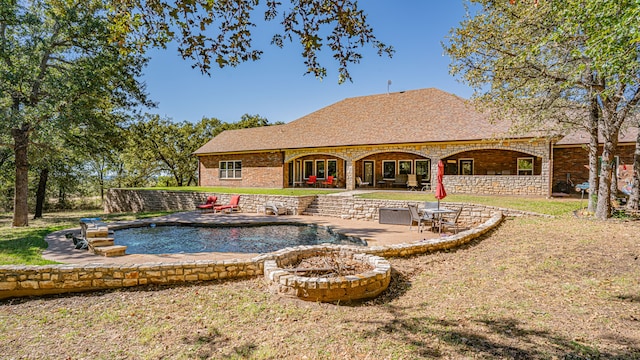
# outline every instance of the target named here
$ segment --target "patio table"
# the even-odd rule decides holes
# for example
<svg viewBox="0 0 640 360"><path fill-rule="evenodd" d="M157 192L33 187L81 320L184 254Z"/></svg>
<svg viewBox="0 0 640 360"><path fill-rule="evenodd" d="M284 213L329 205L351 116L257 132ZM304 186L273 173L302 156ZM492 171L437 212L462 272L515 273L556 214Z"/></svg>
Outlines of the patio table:
<svg viewBox="0 0 640 360"><path fill-rule="evenodd" d="M418 210L423 214L428 214L432 216L434 220L432 227L432 232L437 226L438 230L438 233L442 233L442 224L443 214L454 213L457 211L451 209L443 208L437 208L433 209L427 208Z"/></svg>

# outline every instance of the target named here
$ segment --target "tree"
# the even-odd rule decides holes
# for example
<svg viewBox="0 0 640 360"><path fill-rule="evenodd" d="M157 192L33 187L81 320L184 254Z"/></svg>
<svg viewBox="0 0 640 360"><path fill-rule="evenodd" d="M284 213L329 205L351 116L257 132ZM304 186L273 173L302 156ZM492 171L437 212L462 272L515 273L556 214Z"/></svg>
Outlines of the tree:
<svg viewBox="0 0 640 360"><path fill-rule="evenodd" d="M631 113L636 109L640 96L638 53L638 29L635 25L640 18L639 4L631 0L615 2L586 2L578 0L554 1L540 1L533 5L529 2L478 0L471 0L477 13L470 13L460 27L452 30L449 44L445 45L445 50L453 59L451 71L476 89L474 98L485 107L491 108L494 117L512 120L515 131L536 130L546 134L560 133L569 130L583 129L591 135L590 150L590 181L592 189L596 189L598 130L604 140L595 216L602 219L611 215L610 196L614 154L620 129ZM593 207L595 198L590 200Z"/></svg>
<svg viewBox="0 0 640 360"><path fill-rule="evenodd" d="M373 46L380 55L392 55L393 49L376 39L363 11L359 9L357 0L328 1L324 0L292 0L284 2L270 0L232 1L186 0L165 1L161 0L113 0L115 39L132 50L152 46L163 46L174 40L178 42L181 56L192 61L203 73L210 74L212 63L221 68L228 66L234 67L243 62L259 60L264 51L253 48L252 35L253 28L266 27L268 22L279 21L283 29L272 36L272 44L282 48L286 42L297 41L302 48L302 55L308 72L322 79L327 75L326 68L318 61L318 53L327 46L339 66L339 83L351 79L348 69L349 64L358 63L363 58L360 49L367 45Z"/></svg>
<svg viewBox="0 0 640 360"><path fill-rule="evenodd" d="M13 149L15 160L14 226L28 226L28 193L29 148L35 138L45 142L56 140L48 134L78 126L104 126L103 120L118 110L137 104L150 105L137 79L146 60L133 50L125 53L112 42L111 21L102 2L97 0L81 1L36 1L5 1L0 4L0 112L3 120L0 126L3 133L10 133L14 142L2 144Z"/></svg>
<svg viewBox="0 0 640 360"><path fill-rule="evenodd" d="M177 123L168 119L164 119L157 115L147 114L128 128L129 150L129 158L136 157L139 164L144 164L156 176L163 174L169 174L173 180L172 184L176 186L188 186L197 184L197 160L192 154L203 144L224 130L265 126L270 126L268 120L257 115L244 114L237 123L224 123L214 118L204 118L199 122L194 124L187 121Z"/></svg>

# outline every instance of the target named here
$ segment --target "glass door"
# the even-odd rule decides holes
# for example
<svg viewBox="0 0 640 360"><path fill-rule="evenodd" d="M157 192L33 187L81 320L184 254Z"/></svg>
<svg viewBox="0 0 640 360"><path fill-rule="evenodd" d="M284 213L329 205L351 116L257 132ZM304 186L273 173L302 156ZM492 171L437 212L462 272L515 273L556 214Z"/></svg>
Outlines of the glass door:
<svg viewBox="0 0 640 360"><path fill-rule="evenodd" d="M372 161L363 161L363 177L364 177L363 181L368 183L371 184L375 184L374 179L374 162Z"/></svg>

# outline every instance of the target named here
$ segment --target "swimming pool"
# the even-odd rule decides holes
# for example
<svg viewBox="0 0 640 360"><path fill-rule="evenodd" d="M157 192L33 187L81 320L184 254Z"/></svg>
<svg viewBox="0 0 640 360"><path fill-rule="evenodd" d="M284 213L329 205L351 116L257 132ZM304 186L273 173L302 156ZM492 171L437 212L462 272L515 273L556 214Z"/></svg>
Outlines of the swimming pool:
<svg viewBox="0 0 640 360"><path fill-rule="evenodd" d="M210 252L237 253L267 253L289 247L301 245L315 245L325 243L366 246L366 241L334 232L330 229L322 226L302 224L269 224L271 225L215 226L210 227L194 226L149 226L116 230L114 234L115 244L127 246L126 254L165 254Z"/></svg>

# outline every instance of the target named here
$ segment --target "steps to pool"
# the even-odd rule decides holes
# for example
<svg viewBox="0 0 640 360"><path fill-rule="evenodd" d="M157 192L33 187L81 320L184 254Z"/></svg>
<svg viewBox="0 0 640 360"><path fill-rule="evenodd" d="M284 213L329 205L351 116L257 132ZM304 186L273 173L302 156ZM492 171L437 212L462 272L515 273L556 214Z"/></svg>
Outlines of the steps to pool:
<svg viewBox="0 0 640 360"><path fill-rule="evenodd" d="M107 257L120 256L126 255L125 254L127 246L118 245L114 245L114 238L108 236L110 233L107 225L102 222L100 218L82 218L80 221L82 238L88 243L87 249L95 255L99 255Z"/></svg>

